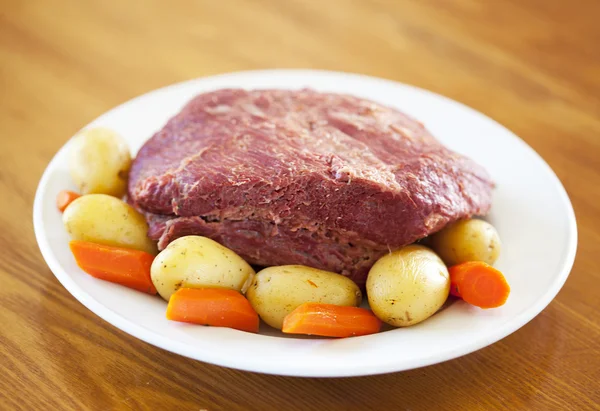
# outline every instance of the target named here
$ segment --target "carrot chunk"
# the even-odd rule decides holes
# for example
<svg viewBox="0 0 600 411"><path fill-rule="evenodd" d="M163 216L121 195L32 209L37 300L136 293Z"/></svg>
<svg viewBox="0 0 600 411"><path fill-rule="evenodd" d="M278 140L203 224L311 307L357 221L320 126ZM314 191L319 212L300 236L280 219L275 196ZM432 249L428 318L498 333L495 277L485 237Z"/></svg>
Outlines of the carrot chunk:
<svg viewBox="0 0 600 411"><path fill-rule="evenodd" d="M56 205L59 211L62 212L66 209L68 205L76 199L80 197L80 195L79 194L72 191L67 190L63 190L58 193L58 194L56 198Z"/></svg>
<svg viewBox="0 0 600 411"><path fill-rule="evenodd" d="M345 337L365 335L379 332L382 322L369 310L361 308L344 306L339 306L331 304L310 303L306 303L301 305L285 317L282 331L285 333L296 334L305 334L329 337Z"/></svg>
<svg viewBox="0 0 600 411"><path fill-rule="evenodd" d="M126 286L130 288L151 294L158 293L151 280L150 271L154 256L148 253L142 251L104 245L88 242L75 240L68 243L78 265L87 273L97 278Z"/></svg>
<svg viewBox="0 0 600 411"><path fill-rule="evenodd" d="M450 293L473 305L483 308L495 308L503 305L506 301L510 293L510 287L502 273L493 267L481 261L471 261L452 266L449 269L451 284Z"/></svg>
<svg viewBox="0 0 600 411"><path fill-rule="evenodd" d="M257 333L259 326L259 317L246 298L240 293L232 289L204 288L180 288L170 298L166 314L167 319L177 321L205 325L230 328Z"/></svg>

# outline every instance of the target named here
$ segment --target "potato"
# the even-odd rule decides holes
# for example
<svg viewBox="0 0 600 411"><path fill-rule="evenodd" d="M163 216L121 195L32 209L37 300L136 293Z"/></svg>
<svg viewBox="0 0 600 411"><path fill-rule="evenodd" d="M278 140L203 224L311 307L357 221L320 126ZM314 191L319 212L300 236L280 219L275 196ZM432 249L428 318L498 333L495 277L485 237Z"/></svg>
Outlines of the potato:
<svg viewBox="0 0 600 411"><path fill-rule="evenodd" d="M361 290L352 280L339 274L299 265L287 265L266 268L257 273L245 296L265 323L277 329L282 329L284 317L302 304L308 302L328 303L343 306L356 306L360 305L362 298Z"/></svg>
<svg viewBox="0 0 600 411"><path fill-rule="evenodd" d="M123 138L115 132L106 128L91 128L79 132L73 139L70 145L70 154L69 168L72 179L82 194L98 193L121 197L126 193L128 172L131 165L131 157L128 146Z"/></svg>
<svg viewBox="0 0 600 411"><path fill-rule="evenodd" d="M75 199L65 210L63 216L63 224L73 240L79 240L114 246L130 248L156 254L157 250L156 244L147 237L148 226L143 216L132 207L119 199L108 195L100 194L89 194Z"/></svg>
<svg viewBox="0 0 600 411"><path fill-rule="evenodd" d="M499 236L496 230L492 225L485 221L477 219L472 219L468 220L461 220L446 227L439 232L431 236L429 244L432 248L442 259L449 266L469 261L482 261L492 265L497 259L500 253L501 245Z"/></svg>
<svg viewBox="0 0 600 411"><path fill-rule="evenodd" d="M428 248L420 245L410 245L382 257L374 264L369 273L366 284L367 295L370 307L375 315L383 321L393 326L407 326L416 324L430 317L443 305L449 295L450 283L448 270L442 260L432 251Z"/></svg>
<svg viewBox="0 0 600 411"><path fill-rule="evenodd" d="M186 236L177 239L169 244L155 259L151 267L151 275L152 281L161 297L168 301L173 293L182 287L191 288L225 288L245 292L252 281L255 273L251 266L233 251L208 238L199 236Z"/></svg>

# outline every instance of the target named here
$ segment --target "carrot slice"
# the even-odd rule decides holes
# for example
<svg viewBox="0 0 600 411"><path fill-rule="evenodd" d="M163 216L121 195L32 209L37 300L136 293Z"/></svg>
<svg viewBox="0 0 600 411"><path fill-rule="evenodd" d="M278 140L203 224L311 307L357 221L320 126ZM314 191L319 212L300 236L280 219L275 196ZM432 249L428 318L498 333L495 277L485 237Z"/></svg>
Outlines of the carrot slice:
<svg viewBox="0 0 600 411"><path fill-rule="evenodd" d="M297 308L285 317L282 331L285 333L296 334L305 334L329 337L345 337L365 335L379 332L382 322L369 310L357 307L339 306L331 304L311 303L304 303Z"/></svg>
<svg viewBox="0 0 600 411"><path fill-rule="evenodd" d="M97 244L89 242L75 240L68 243L78 265L87 273L97 278L119 284L144 292L156 295L157 291L151 280L150 269L154 256L143 251Z"/></svg>
<svg viewBox="0 0 600 411"><path fill-rule="evenodd" d="M449 269L451 284L450 293L473 305L483 308L495 308L503 305L506 301L510 293L510 287L502 273L493 267L481 261L471 261L452 266Z"/></svg>
<svg viewBox="0 0 600 411"><path fill-rule="evenodd" d="M167 319L177 321L197 324L231 328L251 332L258 332L259 324L259 317L246 298L240 293L232 289L204 288L180 288L170 298L166 314Z"/></svg>
<svg viewBox="0 0 600 411"><path fill-rule="evenodd" d="M63 190L58 193L58 194L56 198L56 203L57 207L60 212L64 212L68 205L76 199L80 197L80 194L67 190Z"/></svg>

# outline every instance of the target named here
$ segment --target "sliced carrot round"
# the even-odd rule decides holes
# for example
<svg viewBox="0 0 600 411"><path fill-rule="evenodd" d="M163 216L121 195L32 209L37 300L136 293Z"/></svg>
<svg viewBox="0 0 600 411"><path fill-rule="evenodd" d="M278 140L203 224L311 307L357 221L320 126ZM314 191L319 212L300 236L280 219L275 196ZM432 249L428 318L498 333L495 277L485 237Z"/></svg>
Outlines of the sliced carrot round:
<svg viewBox="0 0 600 411"><path fill-rule="evenodd" d="M77 263L83 271L97 278L107 281L120 284L124 286L154 295L157 291L152 282L150 272L151 265L154 259L153 255L142 251L125 248L115 247L83 241L72 240L69 244L70 248Z"/></svg>
<svg viewBox="0 0 600 411"><path fill-rule="evenodd" d="M205 288L181 288L172 295L169 301L166 316L169 320L205 325L231 328L251 332L258 332L259 324L259 318L247 299L239 292L229 289Z"/></svg>
<svg viewBox="0 0 600 411"><path fill-rule="evenodd" d="M451 294L459 297L471 304L483 308L495 308L503 305L506 301L510 293L510 287L502 273L493 267L483 262L477 261L473 261L456 265L449 268L451 283Z"/></svg>
<svg viewBox="0 0 600 411"><path fill-rule="evenodd" d="M369 310L361 308L348 306L339 306L330 304L312 303L306 303L301 305L285 317L282 330L284 333L313 335L329 337L347 337L371 334L379 332L382 322Z"/></svg>
<svg viewBox="0 0 600 411"><path fill-rule="evenodd" d="M60 212L64 212L64 211L70 203L71 203L76 199L80 197L80 194L77 193L72 191L67 190L63 190L58 193L58 194L56 198L56 205Z"/></svg>

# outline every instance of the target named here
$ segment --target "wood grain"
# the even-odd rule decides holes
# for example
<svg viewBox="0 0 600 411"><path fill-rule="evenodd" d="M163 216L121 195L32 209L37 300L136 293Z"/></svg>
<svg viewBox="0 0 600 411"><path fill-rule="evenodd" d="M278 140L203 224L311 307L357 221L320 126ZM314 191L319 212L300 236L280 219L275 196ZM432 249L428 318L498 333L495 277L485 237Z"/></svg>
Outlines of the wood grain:
<svg viewBox="0 0 600 411"><path fill-rule="evenodd" d="M351 0L162 1L0 0L0 225L0 409L115 410L125 409L256 410L356 410L379 409L404 410L600 410L600 230L600 3L596 0L422 0ZM544 157L560 177L573 201L579 224L579 249L573 272L555 301L528 325L497 344L457 360L408 372L372 377L336 379L302 379L260 375L215 367L171 354L130 337L89 312L60 285L44 263L34 239L31 217L36 184L51 157L76 130L108 109L143 92L175 82L227 71L278 67L313 68L359 72L409 83L449 96L487 114L517 133Z"/></svg>

